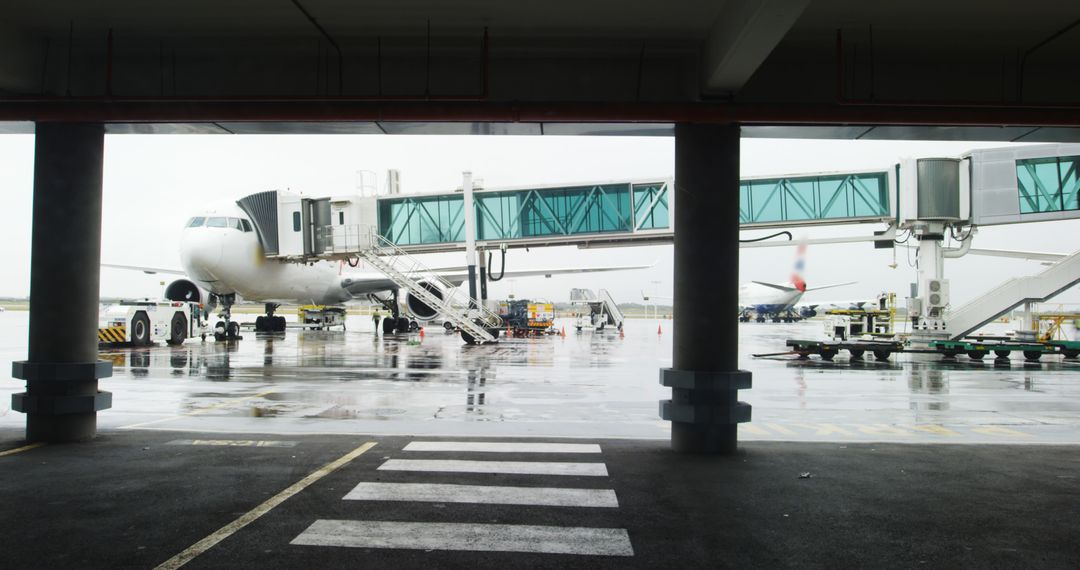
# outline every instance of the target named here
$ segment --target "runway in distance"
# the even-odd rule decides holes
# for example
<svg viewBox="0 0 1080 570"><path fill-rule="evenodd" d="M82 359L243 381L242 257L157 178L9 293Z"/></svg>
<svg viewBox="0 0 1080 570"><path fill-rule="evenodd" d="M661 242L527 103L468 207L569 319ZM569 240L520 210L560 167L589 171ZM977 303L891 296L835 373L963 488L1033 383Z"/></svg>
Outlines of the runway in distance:
<svg viewBox="0 0 1080 570"><path fill-rule="evenodd" d="M182 270L128 265L102 264L108 267L184 276L166 285L164 297L172 301L195 301L205 304L207 315L220 305L222 320L214 327L229 336L236 336L239 326L231 320L231 308L238 299L266 303L266 317L274 318L273 311L280 304L322 305L335 306L350 303L381 304L393 313L395 320L407 319L398 329L405 328L415 321L430 321L440 315L421 301L408 294L399 302L396 284L377 270L367 270L361 265L353 267L342 262L320 261L305 263L291 263L266 258L252 222L246 213L234 203L206 209L189 219L182 231L180 254ZM514 270L505 270L500 278L630 270L646 268L650 265L629 265L625 266L567 267ZM456 286L468 280L465 266L434 270L443 278ZM284 319L278 318L281 326L284 331Z"/></svg>

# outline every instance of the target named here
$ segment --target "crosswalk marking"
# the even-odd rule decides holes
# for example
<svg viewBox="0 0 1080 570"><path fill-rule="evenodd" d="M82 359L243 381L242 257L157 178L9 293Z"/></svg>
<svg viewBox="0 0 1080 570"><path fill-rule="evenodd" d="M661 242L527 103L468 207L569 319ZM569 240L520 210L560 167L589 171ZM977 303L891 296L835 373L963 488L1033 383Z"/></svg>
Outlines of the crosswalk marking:
<svg viewBox="0 0 1080 570"><path fill-rule="evenodd" d="M633 556L633 550L626 529L519 525L453 523L427 523L335 520L317 520L290 543L296 545L435 550L506 552L619 556Z"/></svg>
<svg viewBox="0 0 1080 570"><path fill-rule="evenodd" d="M436 460L391 459L379 466L377 470L454 472L465 473L490 473L513 474L603 476L608 476L606 465L602 463L546 462L500 461Z"/></svg>
<svg viewBox="0 0 1080 570"><path fill-rule="evenodd" d="M403 483L366 482L359 484L343 498L347 500L405 501L451 503L505 504L540 506L591 507L618 508L618 502L614 491L609 489L591 489L528 487Z"/></svg>
<svg viewBox="0 0 1080 570"><path fill-rule="evenodd" d="M457 441L414 441L405 446L404 451L431 452L439 451L456 452L486 452L509 453L601 453L600 445L594 444L542 443L526 442L479 442Z"/></svg>

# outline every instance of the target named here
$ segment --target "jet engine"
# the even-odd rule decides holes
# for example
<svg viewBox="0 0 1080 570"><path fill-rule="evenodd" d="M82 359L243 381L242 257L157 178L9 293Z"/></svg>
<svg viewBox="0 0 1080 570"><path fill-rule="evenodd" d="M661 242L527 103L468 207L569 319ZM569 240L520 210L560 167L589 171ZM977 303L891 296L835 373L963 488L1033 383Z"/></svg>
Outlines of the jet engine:
<svg viewBox="0 0 1080 570"><path fill-rule="evenodd" d="M193 282L187 279L179 279L170 283L165 290L164 295L167 300L185 302L197 302L203 304L207 314L212 312L217 303L216 296L201 288Z"/></svg>
<svg viewBox="0 0 1080 570"><path fill-rule="evenodd" d="M424 321L429 321L435 318L439 315L439 311L435 308L430 306L421 299L410 292L405 296L405 303L408 310L417 320ZM443 292L437 285L422 281L419 285L440 300L444 298Z"/></svg>

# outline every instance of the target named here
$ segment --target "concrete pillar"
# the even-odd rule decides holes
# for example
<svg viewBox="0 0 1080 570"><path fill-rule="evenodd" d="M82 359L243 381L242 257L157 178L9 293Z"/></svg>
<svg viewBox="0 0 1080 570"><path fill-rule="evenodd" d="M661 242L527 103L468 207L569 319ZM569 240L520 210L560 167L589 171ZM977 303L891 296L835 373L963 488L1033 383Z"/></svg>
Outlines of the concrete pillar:
<svg viewBox="0 0 1080 570"><path fill-rule="evenodd" d="M12 395L12 409L28 414L26 436L29 441L67 442L89 440L96 434L96 411L111 407L111 393L98 391L98 379L111 376L111 364L97 360L97 321L98 317L104 127L99 124L40 123L36 126L28 360L13 363L13 377L27 381L26 392Z"/></svg>
<svg viewBox="0 0 1080 570"><path fill-rule="evenodd" d="M694 453L733 453L737 446L737 424L750 420L750 405L737 401L737 390L751 388L751 373L738 370L739 169L739 128L735 125L707 125L677 124L675 130L675 189L673 199L675 237L674 252L674 283L673 368L661 370L661 383L672 388L672 399L660 402L661 417L672 422L672 446L676 451Z"/></svg>

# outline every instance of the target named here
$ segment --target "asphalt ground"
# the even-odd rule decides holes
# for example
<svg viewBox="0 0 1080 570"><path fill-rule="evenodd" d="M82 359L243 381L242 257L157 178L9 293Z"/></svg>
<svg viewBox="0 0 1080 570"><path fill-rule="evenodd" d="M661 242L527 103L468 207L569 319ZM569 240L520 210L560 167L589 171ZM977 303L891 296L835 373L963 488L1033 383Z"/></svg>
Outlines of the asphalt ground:
<svg viewBox="0 0 1080 570"><path fill-rule="evenodd" d="M0 457L2 518L0 566L7 568L154 568L173 559L293 487L291 495L191 557L184 568L285 568L362 567L385 568L661 568L836 568L847 567L904 568L1077 568L1080 564L1076 522L1080 516L1080 448L1068 446L945 445L748 442L731 458L673 454L665 442L646 440L545 440L541 441L600 444L598 454L407 451L402 448L413 441L448 441L444 438L336 436L240 437L173 432L118 431L104 433L91 444L47 445ZM484 536L443 544L420 530L406 547L384 548L290 544L317 521L346 521L544 526L559 529L625 529L633 555L561 554L485 551ZM617 508L503 505L445 502L342 500L351 489L363 482L612 489L618 500ZM603 463L608 476L385 471L379 466L400 459ZM0 432L1 450L18 449L21 433L6 429ZM355 457L311 483L309 476L352 452ZM508 443L536 439L470 440ZM484 527L496 535L510 527ZM297 491L295 485L307 478L311 484Z"/></svg>

